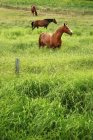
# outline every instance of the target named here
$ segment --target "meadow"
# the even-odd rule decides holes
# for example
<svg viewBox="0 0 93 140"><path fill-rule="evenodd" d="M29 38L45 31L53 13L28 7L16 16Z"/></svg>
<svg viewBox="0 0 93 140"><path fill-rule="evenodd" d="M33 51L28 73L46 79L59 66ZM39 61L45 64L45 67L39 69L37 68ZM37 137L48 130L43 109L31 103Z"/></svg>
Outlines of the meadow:
<svg viewBox="0 0 93 140"><path fill-rule="evenodd" d="M92 1L83 1L77 3L78 7L72 6L71 5L72 0L62 1L65 3L59 3L55 1L53 3L45 0L44 3L41 1L37 1L36 4L43 8L39 9L38 6L38 17L33 17L29 10L8 9L4 7L4 5L23 6L29 7L30 1L26 0L23 1L21 0L19 2L10 0L1 0L1 4L3 5L0 9L0 140L67 140L93 140L93 18ZM65 21L72 30L74 35L70 36L65 33L62 37L63 44L60 49L55 49L55 50L44 48L39 50L38 44L38 40L40 33L45 32L53 32L60 26L64 24ZM32 31L31 26L31 21L38 19L43 19L46 18L55 18L59 24L50 24L47 30L43 28L36 29ZM20 71L18 76L15 72L15 61L18 57L20 61ZM67 9L59 11L55 9L51 9L51 7L54 3L60 10L61 5ZM35 1L33 0L30 2L34 3ZM81 7L81 3L83 4L83 8ZM51 10L47 10L48 6ZM69 4L68 6L67 1Z"/></svg>
<svg viewBox="0 0 93 140"><path fill-rule="evenodd" d="M93 7L93 3L92 5L93 1L91 0L56 0L58 1L54 0L53 1L49 0L43 0L45 1L39 0L0 0L0 5L3 6L11 6L24 7L28 6L29 7L33 4L37 5L39 8L39 9L42 8L48 8L48 9L52 7L56 9L59 9L60 7L60 11L62 9L74 9L72 8L79 9L87 9L85 10L89 9L87 10L91 9L92 11Z"/></svg>

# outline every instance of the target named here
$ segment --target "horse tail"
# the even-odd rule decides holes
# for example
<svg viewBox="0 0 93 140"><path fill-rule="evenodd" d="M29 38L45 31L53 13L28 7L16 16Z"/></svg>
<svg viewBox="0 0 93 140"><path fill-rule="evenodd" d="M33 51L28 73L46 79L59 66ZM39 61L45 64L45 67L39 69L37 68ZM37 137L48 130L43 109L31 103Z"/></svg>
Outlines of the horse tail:
<svg viewBox="0 0 93 140"><path fill-rule="evenodd" d="M32 28L32 30L34 26L34 22L31 23Z"/></svg>

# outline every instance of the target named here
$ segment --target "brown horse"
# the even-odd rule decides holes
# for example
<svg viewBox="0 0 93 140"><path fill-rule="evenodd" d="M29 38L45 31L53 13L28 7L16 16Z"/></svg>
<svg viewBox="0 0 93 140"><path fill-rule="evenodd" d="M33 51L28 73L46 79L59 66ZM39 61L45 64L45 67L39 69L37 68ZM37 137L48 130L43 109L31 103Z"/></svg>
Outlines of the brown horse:
<svg viewBox="0 0 93 140"><path fill-rule="evenodd" d="M47 33L44 33L40 34L39 39L39 47L41 47L42 45L42 47L46 46L50 48L60 48L62 43L61 38L61 37L63 33L68 33L66 34L72 35L72 32L66 24L64 22L64 25L57 29L52 35Z"/></svg>
<svg viewBox="0 0 93 140"><path fill-rule="evenodd" d="M31 7L31 11L34 17L35 14L37 17L37 11L35 6L33 6Z"/></svg>
<svg viewBox="0 0 93 140"><path fill-rule="evenodd" d="M47 28L49 24L49 23L53 22L53 23L57 24L57 21L54 19L45 19L43 20L38 20L34 21L31 23L32 27L32 30L36 28L37 27L38 28L39 27L43 27Z"/></svg>

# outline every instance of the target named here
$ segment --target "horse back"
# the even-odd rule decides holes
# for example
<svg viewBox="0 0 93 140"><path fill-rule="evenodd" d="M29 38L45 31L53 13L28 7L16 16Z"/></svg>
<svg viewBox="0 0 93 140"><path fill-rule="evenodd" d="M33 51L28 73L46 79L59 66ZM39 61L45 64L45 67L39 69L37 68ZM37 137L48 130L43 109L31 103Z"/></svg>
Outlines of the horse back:
<svg viewBox="0 0 93 140"><path fill-rule="evenodd" d="M35 25L40 26L41 27L49 25L47 24L49 23L45 20L37 20L36 22L35 20Z"/></svg>

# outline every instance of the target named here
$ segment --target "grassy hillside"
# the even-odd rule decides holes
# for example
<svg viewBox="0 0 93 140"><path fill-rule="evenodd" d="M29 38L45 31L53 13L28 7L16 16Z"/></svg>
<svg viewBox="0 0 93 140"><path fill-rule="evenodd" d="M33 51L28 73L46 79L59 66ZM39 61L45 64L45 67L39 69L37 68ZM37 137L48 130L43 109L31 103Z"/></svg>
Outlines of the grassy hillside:
<svg viewBox="0 0 93 140"><path fill-rule="evenodd" d="M1 0L0 5L5 5L20 6L25 6L23 7L27 6L29 7L34 4L38 7L43 6L43 7L47 7L58 8L56 9L60 8L60 10L69 8L73 8L78 9L76 8L85 9L93 9L93 1L91 0L52 0L54 1L46 0Z"/></svg>
<svg viewBox="0 0 93 140"><path fill-rule="evenodd" d="M67 12L62 11L62 13L58 14L53 12L41 13L38 9L39 17L33 17L29 11L0 8L0 140L66 140L93 140L93 15L89 12L81 12L78 10L75 12ZM60 26L65 22L67 22L69 26L73 31L73 37L66 34L62 35L63 44L60 49L53 50L45 48L43 49L38 49L38 42L39 34L43 32L53 32ZM41 19L45 18L56 18L58 25L51 23L47 30L43 28L36 29L32 31L30 24L32 20ZM19 58L20 62L20 74L18 75L15 74L15 58ZM8 0L4 1L2 2L8 4ZM15 2L16 4L16 1L10 1L9 4ZM41 1L38 1L41 7ZM50 5L47 1L43 1L48 3L47 5Z"/></svg>

